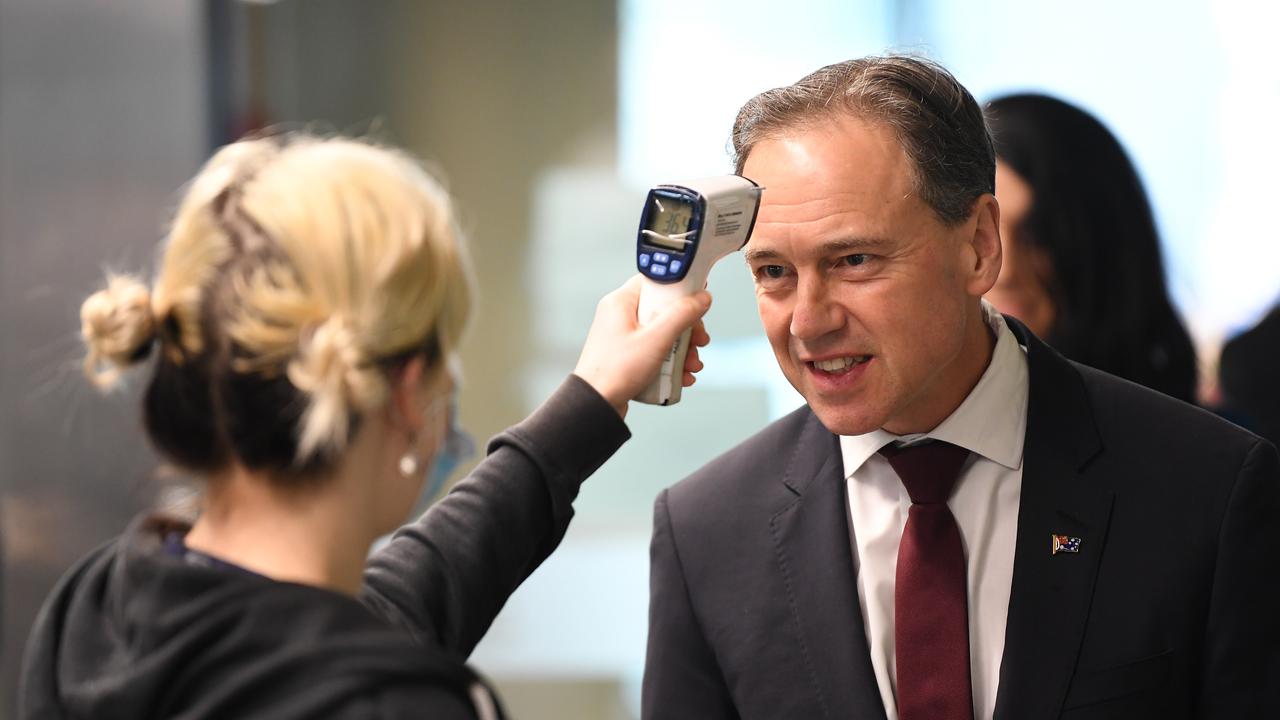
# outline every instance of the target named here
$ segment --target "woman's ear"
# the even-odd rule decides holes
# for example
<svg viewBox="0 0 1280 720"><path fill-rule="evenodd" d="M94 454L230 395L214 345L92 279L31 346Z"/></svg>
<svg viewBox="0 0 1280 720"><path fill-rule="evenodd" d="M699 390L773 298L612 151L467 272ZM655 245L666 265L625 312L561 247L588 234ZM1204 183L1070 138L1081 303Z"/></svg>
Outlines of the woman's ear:
<svg viewBox="0 0 1280 720"><path fill-rule="evenodd" d="M390 395L388 405L389 421L392 426L403 430L414 436L424 424L424 406L423 397L425 390L424 377L426 373L425 360L421 355L413 357L390 377Z"/></svg>

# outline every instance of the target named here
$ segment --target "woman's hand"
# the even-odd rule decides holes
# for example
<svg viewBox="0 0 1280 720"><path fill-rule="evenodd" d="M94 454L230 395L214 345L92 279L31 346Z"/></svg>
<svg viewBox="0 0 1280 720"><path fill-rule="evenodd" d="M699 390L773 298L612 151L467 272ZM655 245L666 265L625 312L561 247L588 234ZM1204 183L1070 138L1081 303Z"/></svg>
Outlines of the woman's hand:
<svg viewBox="0 0 1280 720"><path fill-rule="evenodd" d="M588 383L625 417L628 402L642 392L653 380L671 348L684 330L695 324L685 362L682 384L687 387L695 382L694 374L703 368L697 348L708 344L710 339L700 319L710 307L711 295L704 290L673 303L656 316L652 323L641 327L637 320L640 289L644 280L638 273L619 288L601 299L574 373Z"/></svg>

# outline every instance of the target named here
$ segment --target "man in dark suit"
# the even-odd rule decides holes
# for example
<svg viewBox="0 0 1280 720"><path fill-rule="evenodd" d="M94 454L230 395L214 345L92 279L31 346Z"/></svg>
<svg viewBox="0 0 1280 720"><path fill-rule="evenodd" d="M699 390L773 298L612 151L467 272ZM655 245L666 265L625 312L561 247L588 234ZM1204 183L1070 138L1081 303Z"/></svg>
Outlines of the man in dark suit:
<svg viewBox="0 0 1280 720"><path fill-rule="evenodd" d="M645 720L744 718L868 718L894 720L1280 717L1280 464L1274 447L1208 413L1064 359L1014 320L1001 316L980 300L997 278L1001 261L991 139L977 102L945 69L917 58L895 56L844 62L757 97L744 106L733 129L739 170L766 189L746 256L756 281L760 316L782 370L808 403L658 496L652 545L650 632L642 702Z"/></svg>

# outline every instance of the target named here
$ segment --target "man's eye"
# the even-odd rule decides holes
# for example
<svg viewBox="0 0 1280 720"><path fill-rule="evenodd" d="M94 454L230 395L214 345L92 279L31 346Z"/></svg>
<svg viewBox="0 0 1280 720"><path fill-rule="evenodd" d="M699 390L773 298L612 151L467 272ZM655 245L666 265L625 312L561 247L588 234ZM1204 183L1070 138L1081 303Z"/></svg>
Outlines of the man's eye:
<svg viewBox="0 0 1280 720"><path fill-rule="evenodd" d="M785 275L785 267L778 265L765 265L759 269L758 274L762 277L773 279L779 279Z"/></svg>
<svg viewBox="0 0 1280 720"><path fill-rule="evenodd" d="M861 266L869 260L870 256L866 254L853 254L851 255L843 256L840 261L842 265L851 266Z"/></svg>

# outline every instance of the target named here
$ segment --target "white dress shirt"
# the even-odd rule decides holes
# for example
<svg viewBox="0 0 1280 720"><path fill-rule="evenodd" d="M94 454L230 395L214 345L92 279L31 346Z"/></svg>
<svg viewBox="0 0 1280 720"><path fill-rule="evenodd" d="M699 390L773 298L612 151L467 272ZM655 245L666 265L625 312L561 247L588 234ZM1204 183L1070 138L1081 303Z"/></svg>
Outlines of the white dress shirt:
<svg viewBox="0 0 1280 720"><path fill-rule="evenodd" d="M1005 323L1003 317L984 301L983 312L997 339L991 362L975 387L958 408L931 432L901 438L883 430L839 438L848 490L853 548L858 567L856 583L874 671L889 720L897 720L894 605L897 556L911 501L893 468L877 451L894 440L912 441L927 437L948 442L971 450L948 504L958 524L966 560L970 650L975 720L987 720L993 716L1006 629L1022 479L1023 451L1028 400L1028 371L1025 352Z"/></svg>

